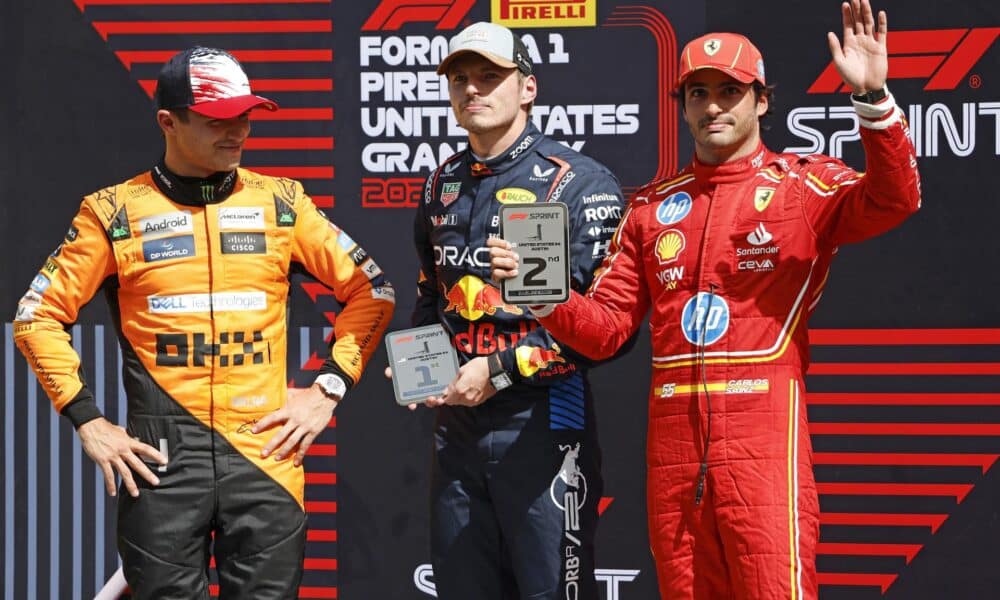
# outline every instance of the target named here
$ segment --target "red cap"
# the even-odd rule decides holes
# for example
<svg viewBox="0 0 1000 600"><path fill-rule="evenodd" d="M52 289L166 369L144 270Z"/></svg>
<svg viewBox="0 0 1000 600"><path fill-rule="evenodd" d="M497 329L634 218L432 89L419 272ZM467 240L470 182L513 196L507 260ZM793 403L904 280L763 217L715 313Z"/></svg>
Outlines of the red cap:
<svg viewBox="0 0 1000 600"><path fill-rule="evenodd" d="M709 68L721 71L743 83L750 83L755 80L766 86L764 65L761 53L745 36L733 33L710 33L689 42L682 51L680 63L680 73L677 83L677 87L681 86L691 74L698 70Z"/></svg>

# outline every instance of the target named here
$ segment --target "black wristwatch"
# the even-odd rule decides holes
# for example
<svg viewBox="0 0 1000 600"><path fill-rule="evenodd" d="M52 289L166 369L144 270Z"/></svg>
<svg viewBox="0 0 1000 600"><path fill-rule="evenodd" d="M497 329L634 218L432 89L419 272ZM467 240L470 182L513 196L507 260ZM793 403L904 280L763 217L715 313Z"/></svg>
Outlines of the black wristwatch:
<svg viewBox="0 0 1000 600"><path fill-rule="evenodd" d="M491 383L498 392L511 386L513 382L509 374L503 367L502 362L498 353L494 353L487 356L489 368L489 375Z"/></svg>
<svg viewBox="0 0 1000 600"><path fill-rule="evenodd" d="M869 91L863 94L852 94L852 98L857 101L868 104L875 104L886 98L888 95L887 87L883 85L880 89Z"/></svg>

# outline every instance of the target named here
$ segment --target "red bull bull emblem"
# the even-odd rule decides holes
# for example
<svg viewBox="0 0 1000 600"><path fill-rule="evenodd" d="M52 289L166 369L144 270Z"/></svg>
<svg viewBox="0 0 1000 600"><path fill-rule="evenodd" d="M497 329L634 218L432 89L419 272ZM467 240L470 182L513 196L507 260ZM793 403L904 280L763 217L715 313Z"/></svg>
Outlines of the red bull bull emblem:
<svg viewBox="0 0 1000 600"><path fill-rule="evenodd" d="M553 344L550 349L533 346L521 346L516 349L516 357L519 371L525 376L529 377L540 371L548 368L555 363L566 363L566 359L560 355L560 350L558 344Z"/></svg>
<svg viewBox="0 0 1000 600"><path fill-rule="evenodd" d="M502 300L501 291L497 288L473 275L465 275L449 290L442 284L443 295L447 301L444 312L456 312L467 320L472 321L478 320L484 315L494 316L499 311L513 315L520 315L524 314L522 309L514 305L508 304Z"/></svg>

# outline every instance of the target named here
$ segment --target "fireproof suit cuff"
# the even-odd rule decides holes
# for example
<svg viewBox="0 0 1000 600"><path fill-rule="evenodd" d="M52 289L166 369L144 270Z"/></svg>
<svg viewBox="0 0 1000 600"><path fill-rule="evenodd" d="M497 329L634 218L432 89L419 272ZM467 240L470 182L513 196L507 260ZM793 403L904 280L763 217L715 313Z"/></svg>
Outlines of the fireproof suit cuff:
<svg viewBox="0 0 1000 600"><path fill-rule="evenodd" d="M104 416L98 407L91 391L84 386L71 401L67 405L63 407L61 414L69 419L76 429L90 421Z"/></svg>
<svg viewBox="0 0 1000 600"><path fill-rule="evenodd" d="M523 379L517 365L516 352L516 345L497 352L504 369L509 375L513 383L517 383L522 382Z"/></svg>
<svg viewBox="0 0 1000 600"><path fill-rule="evenodd" d="M885 129L899 121L903 118L903 113L896 103L894 98L886 87L887 96L875 104L870 104L857 100L852 96L851 100L854 109L859 118L859 125L871 129Z"/></svg>
<svg viewBox="0 0 1000 600"><path fill-rule="evenodd" d="M332 358L328 357L319 370L319 375L330 373L335 375L342 379L346 386L346 390L342 398L343 399L351 389L355 383L353 379L348 375L334 362Z"/></svg>
<svg viewBox="0 0 1000 600"><path fill-rule="evenodd" d="M546 317L552 314L558 305L556 304L546 304L542 305L529 305L528 307L533 316L537 318L541 318Z"/></svg>

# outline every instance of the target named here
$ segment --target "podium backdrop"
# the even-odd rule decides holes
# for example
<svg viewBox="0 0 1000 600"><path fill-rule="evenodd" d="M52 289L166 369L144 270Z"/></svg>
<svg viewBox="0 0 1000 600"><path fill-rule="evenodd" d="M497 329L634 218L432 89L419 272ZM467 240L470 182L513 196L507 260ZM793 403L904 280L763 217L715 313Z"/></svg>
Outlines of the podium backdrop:
<svg viewBox="0 0 1000 600"><path fill-rule="evenodd" d="M281 103L281 112L255 115L243 164L264 173L299 178L320 207L374 255L399 291L394 330L408 325L417 274L410 227L424 176L464 143L447 106L447 90L433 72L451 35L474 20L502 21L522 35L537 67L541 92L532 116L544 132L599 159L617 173L626 191L687 163L693 148L669 93L682 43L707 30L734 30L748 34L761 49L778 98L764 141L774 149L833 154L862 169L856 122L830 59L824 34L840 30L838 1L472 0L3 0L0 10L0 177L2 362L3 598L90 598L118 566L114 542L114 500L105 496L97 470L83 454L69 424L56 416L10 339L16 302L64 233L83 195L148 169L163 151L149 101L159 67L173 52L196 43L226 47L242 60L257 90ZM1000 315L997 237L1000 219L1000 7L993 1L880 0L875 8L889 10L890 86L909 118L923 177L924 209L901 228L863 245L842 248L821 306L811 322L813 347L809 405L822 514L818 563L822 598L995 598L1000 581L1000 474ZM303 598L420 599L434 596L428 549L427 491L432 413L398 408L382 372L384 352L337 412L336 421L307 460L310 527ZM646 541L644 454L649 345L644 333L631 355L594 371L606 478L597 567L606 600L653 599L657 588ZM118 348L104 302L95 298L71 332L91 386L109 417L121 421L124 413ZM338 307L324 287L303 279L293 285L289 374L297 385L311 383Z"/></svg>

